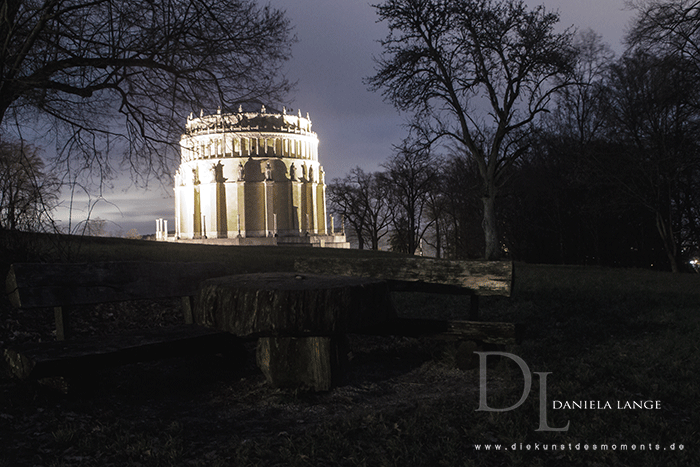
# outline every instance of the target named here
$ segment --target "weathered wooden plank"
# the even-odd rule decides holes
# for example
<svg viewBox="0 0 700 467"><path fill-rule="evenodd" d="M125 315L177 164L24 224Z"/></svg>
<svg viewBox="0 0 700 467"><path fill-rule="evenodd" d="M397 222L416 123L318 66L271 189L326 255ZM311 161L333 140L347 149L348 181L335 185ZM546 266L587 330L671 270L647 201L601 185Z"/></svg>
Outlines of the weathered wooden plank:
<svg viewBox="0 0 700 467"><path fill-rule="evenodd" d="M343 336L325 336L300 338L272 337L259 339L256 357L257 363L271 386L276 387L291 387L321 391L326 391L341 383L347 366L347 339Z"/></svg>
<svg viewBox="0 0 700 467"><path fill-rule="evenodd" d="M238 341L233 335L207 328L189 325L135 331L121 334L117 336L101 336L71 341L59 341L25 344L6 349L3 353L4 363L13 375L21 379L33 379L82 373L90 370L162 358L221 352L236 345Z"/></svg>
<svg viewBox="0 0 700 467"><path fill-rule="evenodd" d="M469 293L481 295L511 296L513 273L513 266L511 261L461 261L424 258L387 258L382 259L366 258L348 258L344 259L322 258L303 258L295 261L295 271L302 273L327 274L327 275L365 277L386 280L398 287L402 283L411 283L412 290L458 293Z"/></svg>
<svg viewBox="0 0 700 467"><path fill-rule="evenodd" d="M241 337L252 336L277 336L284 337L319 336L357 332L382 326L395 315L387 285L384 281L366 278L323 276L311 274L277 273L260 273L228 276L208 280L202 283L195 302L194 317L195 324L209 326L230 332Z"/></svg>
<svg viewBox="0 0 700 467"><path fill-rule="evenodd" d="M450 339L472 340L490 344L502 344L509 345L521 343L523 330L521 325L516 323L443 320L395 318L381 333L415 337L440 337Z"/></svg>
<svg viewBox="0 0 700 467"><path fill-rule="evenodd" d="M13 264L6 280L6 289L8 297L13 305L18 308L48 307L89 304L194 295L202 280L225 275L226 269L223 264L215 263L132 262L104 262L100 263L46 263L23 263Z"/></svg>

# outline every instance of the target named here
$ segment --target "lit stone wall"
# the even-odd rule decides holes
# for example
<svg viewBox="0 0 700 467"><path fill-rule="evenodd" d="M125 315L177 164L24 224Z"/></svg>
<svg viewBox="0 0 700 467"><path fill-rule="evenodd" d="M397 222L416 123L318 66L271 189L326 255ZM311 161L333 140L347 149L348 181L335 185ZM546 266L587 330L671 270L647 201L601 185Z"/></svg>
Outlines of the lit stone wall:
<svg viewBox="0 0 700 467"><path fill-rule="evenodd" d="M309 116L302 117L300 111L295 115L269 110L263 106L253 112L240 108L237 113L221 113L188 117L186 130L181 139L181 164L175 176L176 237L183 239L218 238L285 237L327 234L324 171L318 160L318 136L312 131Z"/></svg>

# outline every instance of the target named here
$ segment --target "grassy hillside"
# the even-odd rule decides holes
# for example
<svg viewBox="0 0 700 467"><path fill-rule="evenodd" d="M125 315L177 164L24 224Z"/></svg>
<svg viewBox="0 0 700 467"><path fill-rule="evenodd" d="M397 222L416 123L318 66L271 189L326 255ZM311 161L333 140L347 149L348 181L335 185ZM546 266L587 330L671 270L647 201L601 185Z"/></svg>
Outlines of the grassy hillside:
<svg viewBox="0 0 700 467"><path fill-rule="evenodd" d="M23 234L4 243L10 244L3 259L6 265L12 262L73 262L96 261L152 261L219 262L227 265L233 273L293 270L294 259L300 256L327 257L381 257L393 253L362 250L352 250L300 247L238 247L162 242L104 237L86 237L30 234Z"/></svg>

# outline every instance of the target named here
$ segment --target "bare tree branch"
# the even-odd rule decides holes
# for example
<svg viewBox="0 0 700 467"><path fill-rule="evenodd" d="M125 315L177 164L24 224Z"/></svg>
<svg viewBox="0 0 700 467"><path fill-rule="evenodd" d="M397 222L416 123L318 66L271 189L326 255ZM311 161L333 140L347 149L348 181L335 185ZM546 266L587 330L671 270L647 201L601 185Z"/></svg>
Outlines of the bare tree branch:
<svg viewBox="0 0 700 467"><path fill-rule="evenodd" d="M290 57L290 47L294 41L289 23L282 12L266 6L260 7L252 0L5 0L0 7L0 119L6 132L8 115L22 121L53 121L53 137L60 148L59 163L75 158L104 168L99 175L108 174L121 163L126 163L138 180L169 173L168 159L176 156L176 144L183 129L185 116L200 109L231 108L245 100L263 100L273 104L283 102L292 86L281 74L283 62Z"/></svg>
<svg viewBox="0 0 700 467"><path fill-rule="evenodd" d="M559 16L540 7L529 10L521 0L387 0L375 6L380 19L388 24L391 33L382 43L385 52L377 60L377 73L365 81L371 90L382 91L384 97L402 111L416 111L418 123L424 126L423 140L434 142L445 137L457 142L464 153L475 161L481 174L484 205L484 233L487 238L485 257L496 258L500 251L495 230L495 200L505 172L522 151L505 151L519 132L543 112L558 89L566 86L575 60L575 49L571 46L572 32L555 33L554 28Z"/></svg>

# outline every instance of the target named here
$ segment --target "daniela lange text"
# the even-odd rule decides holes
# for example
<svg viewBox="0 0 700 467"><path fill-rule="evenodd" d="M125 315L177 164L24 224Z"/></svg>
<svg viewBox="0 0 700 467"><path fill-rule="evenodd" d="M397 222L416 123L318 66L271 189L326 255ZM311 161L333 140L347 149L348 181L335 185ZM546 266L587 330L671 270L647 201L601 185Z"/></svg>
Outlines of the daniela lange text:
<svg viewBox="0 0 700 467"><path fill-rule="evenodd" d="M661 401L650 400L638 401L598 401L594 400L584 401L568 401L552 400L552 409L566 409L571 410L575 409L612 410L657 410L661 409Z"/></svg>

